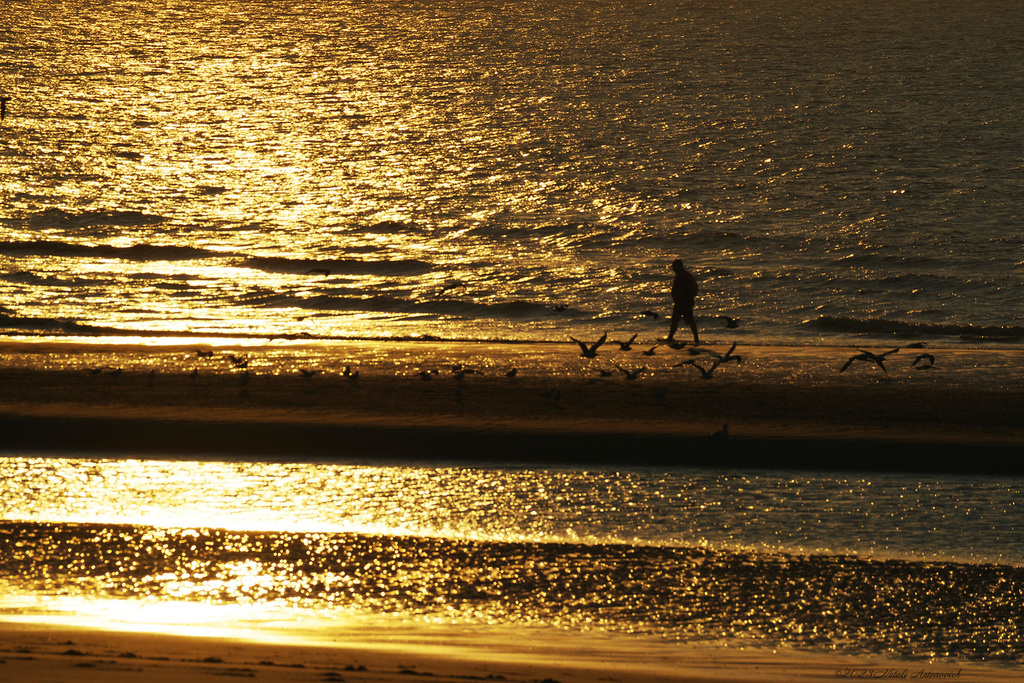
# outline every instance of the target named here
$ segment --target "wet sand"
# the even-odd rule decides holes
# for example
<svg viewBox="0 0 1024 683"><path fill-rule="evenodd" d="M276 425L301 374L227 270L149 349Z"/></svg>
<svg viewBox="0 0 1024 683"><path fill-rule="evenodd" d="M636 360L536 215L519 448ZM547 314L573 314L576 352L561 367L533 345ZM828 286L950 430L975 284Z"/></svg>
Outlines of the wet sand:
<svg viewBox="0 0 1024 683"><path fill-rule="evenodd" d="M489 346L471 343L361 343L328 349L217 349L213 358L197 357L194 348L68 345L59 348L6 344L0 366L0 438L6 451L112 454L163 457L216 457L341 458L374 461L478 461L612 465L647 464L655 465L942 472L1021 473L1024 467L1014 455L1024 441L1024 390L1001 370L1017 363L1018 352L977 352L961 363L961 375L950 359L943 371L919 372L909 367L910 354L888 374L860 364L842 375L838 371L851 349L744 349L745 363L730 363L706 381L688 367L674 367L689 356L677 351L654 358L608 353L598 360L580 359L569 345ZM1001 379L998 385L962 374L983 365L987 357ZM634 381L619 369L649 368ZM228 359L244 355L248 363L243 369ZM727 424L728 439L709 438ZM506 377L516 362L524 368Z"/></svg>
<svg viewBox="0 0 1024 683"><path fill-rule="evenodd" d="M1018 668L948 661L898 660L868 655L857 657L799 652L669 644L646 639L597 633L576 635L538 629L490 628L486 632L435 626L380 626L320 631L315 637L278 630L233 632L229 629L195 629L191 636L163 633L143 627L136 630L111 630L0 619L0 675L11 681L75 680L81 683L146 680L155 683L194 683L239 678L280 682L339 681L367 683L424 679L440 683L473 680L495 680L513 683L591 683L598 681L637 683L668 681L693 683L819 681L865 678L917 678L992 683L1020 680Z"/></svg>

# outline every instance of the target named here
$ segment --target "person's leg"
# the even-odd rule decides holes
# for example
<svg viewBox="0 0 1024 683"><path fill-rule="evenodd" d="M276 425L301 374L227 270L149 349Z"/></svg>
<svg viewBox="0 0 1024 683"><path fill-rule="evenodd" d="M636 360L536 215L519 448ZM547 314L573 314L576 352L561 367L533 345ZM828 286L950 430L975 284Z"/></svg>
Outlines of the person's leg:
<svg viewBox="0 0 1024 683"><path fill-rule="evenodd" d="M681 308L677 305L674 305L673 308L670 321L670 330L668 336L667 341L672 342L674 338L682 312Z"/></svg>
<svg viewBox="0 0 1024 683"><path fill-rule="evenodd" d="M683 318L690 328L692 332L695 346L700 344L698 330L696 325L692 307L689 308L689 309L683 312Z"/></svg>

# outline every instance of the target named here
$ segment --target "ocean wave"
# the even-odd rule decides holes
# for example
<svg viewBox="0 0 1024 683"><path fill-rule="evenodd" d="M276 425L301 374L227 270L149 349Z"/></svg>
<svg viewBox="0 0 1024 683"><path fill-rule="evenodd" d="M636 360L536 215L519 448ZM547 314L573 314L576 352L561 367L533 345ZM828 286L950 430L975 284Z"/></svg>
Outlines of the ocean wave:
<svg viewBox="0 0 1024 683"><path fill-rule="evenodd" d="M348 311L368 313L406 314L445 317L518 319L530 319L551 314L553 310L551 306L527 301L513 301L486 303L453 299L426 299L420 300L384 295L360 297L322 295L304 299L292 298L286 304L321 311ZM273 305L281 305L283 301L279 298L273 301Z"/></svg>
<svg viewBox="0 0 1024 683"><path fill-rule="evenodd" d="M54 318L36 317L25 317L9 312L0 313L0 330L9 332L53 334L61 333L70 334L115 334L119 332L111 328L102 328L81 324L74 320Z"/></svg>
<svg viewBox="0 0 1024 683"><path fill-rule="evenodd" d="M244 257L240 263L247 267L267 272L278 273L321 275L325 276L338 274L351 275L409 276L425 274L433 270L431 263L416 259L382 260L338 259L300 259L266 256L268 257Z"/></svg>
<svg viewBox="0 0 1024 683"><path fill-rule="evenodd" d="M36 228L47 227L78 228L100 226L119 226L124 227L148 225L164 222L163 217L136 211L87 211L79 213L72 213L56 208L50 208L31 216L28 221L29 225Z"/></svg>
<svg viewBox="0 0 1024 683"><path fill-rule="evenodd" d="M912 323L880 319L864 319L824 316L811 320L804 321L803 326L832 332L903 336L907 337L922 336L945 336L985 340L1015 340L1024 338L1024 326L991 326L947 324Z"/></svg>
<svg viewBox="0 0 1024 683"><path fill-rule="evenodd" d="M165 244L136 244L128 246L119 246L107 244L84 244L51 240L23 240L0 243L0 254L11 256L46 256L112 258L136 261L160 261L183 260L218 257L223 255L218 252L196 247Z"/></svg>

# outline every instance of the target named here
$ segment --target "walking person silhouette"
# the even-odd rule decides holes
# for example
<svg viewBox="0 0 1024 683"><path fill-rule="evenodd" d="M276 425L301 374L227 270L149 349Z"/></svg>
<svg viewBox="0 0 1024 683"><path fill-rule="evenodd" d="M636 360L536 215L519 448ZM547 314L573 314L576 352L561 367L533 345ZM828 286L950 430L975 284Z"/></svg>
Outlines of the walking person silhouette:
<svg viewBox="0 0 1024 683"><path fill-rule="evenodd" d="M698 330L694 318L694 306L695 298L698 292L698 285L691 273L687 271L681 259L677 259L672 262L672 267L676 274L672 287L673 310L672 311L668 341L672 343L681 318L689 325L693 333L694 345L700 345Z"/></svg>

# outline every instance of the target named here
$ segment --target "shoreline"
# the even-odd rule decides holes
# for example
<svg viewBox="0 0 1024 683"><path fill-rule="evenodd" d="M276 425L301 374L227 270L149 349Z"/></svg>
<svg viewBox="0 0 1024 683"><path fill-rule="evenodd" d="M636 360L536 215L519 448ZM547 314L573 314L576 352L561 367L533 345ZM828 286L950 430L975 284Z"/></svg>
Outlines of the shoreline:
<svg viewBox="0 0 1024 683"><path fill-rule="evenodd" d="M940 370L917 372L906 356L887 374L861 364L844 374L837 371L849 349L740 347L745 360L724 366L707 382L679 363L690 357L682 351L652 357L610 351L597 359L582 359L566 345L539 345L530 354L473 343L393 342L298 349L288 346L245 349L245 368L230 363L231 349L210 350L214 357L198 357L194 346L158 348L119 345L42 347L0 343L0 449L5 451L128 455L151 457L221 457L334 458L380 461L473 461L532 464L689 466L739 468L1023 474L1024 464L1013 456L1024 442L1024 379L1009 374L1024 354L1012 351L937 351L944 364ZM649 369L631 382L624 373L641 365ZM728 439L708 438L728 424Z"/></svg>
<svg viewBox="0 0 1024 683"><path fill-rule="evenodd" d="M42 676L66 675L84 683L145 680L167 683L217 681L229 676L286 683L316 681L346 681L353 683L404 681L423 676L440 683L470 680L499 680L514 683L589 683L600 680L622 683L656 682L699 683L821 681L863 677L873 671L872 677L956 679L978 683L1001 683L1019 678L1019 666L945 660L903 660L874 655L829 654L821 652L707 644L678 644L603 632L571 633L545 628L445 626L380 619L348 625L315 620L308 623L260 625L246 628L136 624L85 627L75 619L0 616L0 671L15 680L40 680Z"/></svg>

